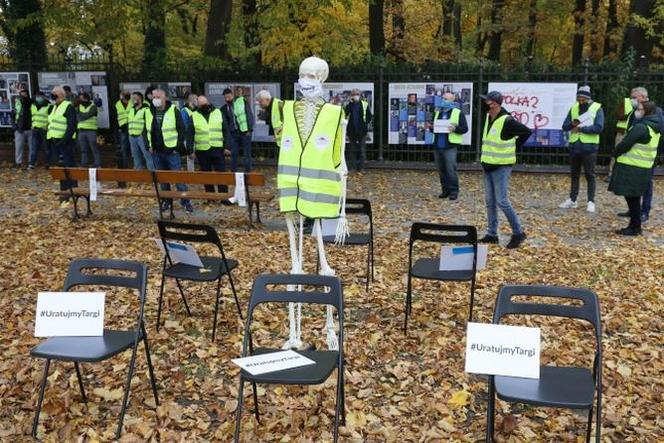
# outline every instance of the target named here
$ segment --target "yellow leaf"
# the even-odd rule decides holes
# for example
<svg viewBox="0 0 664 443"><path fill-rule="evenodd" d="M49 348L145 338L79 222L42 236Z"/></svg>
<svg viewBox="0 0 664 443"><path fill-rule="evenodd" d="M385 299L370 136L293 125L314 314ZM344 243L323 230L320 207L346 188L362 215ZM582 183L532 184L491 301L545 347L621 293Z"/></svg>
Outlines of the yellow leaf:
<svg viewBox="0 0 664 443"><path fill-rule="evenodd" d="M450 404L454 407L459 408L465 406L469 404L471 395L467 390L461 390L454 393L451 398L448 402Z"/></svg>
<svg viewBox="0 0 664 443"><path fill-rule="evenodd" d="M123 390L120 388L114 390L110 390L106 388L95 388L93 391L94 394L102 398L107 401L116 401L121 399L123 395Z"/></svg>

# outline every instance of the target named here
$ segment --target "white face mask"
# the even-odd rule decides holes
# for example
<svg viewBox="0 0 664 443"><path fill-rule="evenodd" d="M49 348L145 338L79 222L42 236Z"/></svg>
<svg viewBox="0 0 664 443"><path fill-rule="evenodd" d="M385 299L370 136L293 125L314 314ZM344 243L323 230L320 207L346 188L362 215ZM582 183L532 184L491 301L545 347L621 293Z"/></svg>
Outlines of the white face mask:
<svg viewBox="0 0 664 443"><path fill-rule="evenodd" d="M153 98L152 101L153 106L157 108L161 107L162 105L162 100L159 98Z"/></svg>
<svg viewBox="0 0 664 443"><path fill-rule="evenodd" d="M630 101L633 108L635 109L637 108L639 103L638 99L634 98L631 98Z"/></svg>
<svg viewBox="0 0 664 443"><path fill-rule="evenodd" d="M360 100L360 96L358 95L353 95L352 98L354 101L358 101Z"/></svg>
<svg viewBox="0 0 664 443"><path fill-rule="evenodd" d="M298 81L302 93L304 97L311 99L323 96L323 91L322 84L319 80L315 79L305 78L300 78Z"/></svg>
<svg viewBox="0 0 664 443"><path fill-rule="evenodd" d="M634 112L634 115L636 119L642 119L644 116L644 111L638 111L638 110Z"/></svg>

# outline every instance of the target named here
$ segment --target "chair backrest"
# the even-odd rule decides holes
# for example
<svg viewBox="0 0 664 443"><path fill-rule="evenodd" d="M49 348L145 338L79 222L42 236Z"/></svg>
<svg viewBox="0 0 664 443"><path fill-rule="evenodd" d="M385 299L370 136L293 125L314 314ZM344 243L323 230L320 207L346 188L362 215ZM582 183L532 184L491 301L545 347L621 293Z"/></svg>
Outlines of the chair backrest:
<svg viewBox="0 0 664 443"><path fill-rule="evenodd" d="M477 244L477 231L474 226L462 225L446 225L430 223L414 222L411 228L410 239L411 246L417 240L429 242L442 243L460 243Z"/></svg>
<svg viewBox="0 0 664 443"><path fill-rule="evenodd" d="M500 323L501 318L507 315L539 315L586 320L594 326L598 347L601 343L601 323L598 296L588 289L537 285L508 285L502 287L498 294L494 311L493 321L494 325ZM561 304L530 302L516 302L511 299L516 296L524 296L547 297L566 300L576 300L582 304Z"/></svg>
<svg viewBox="0 0 664 443"><path fill-rule="evenodd" d="M168 240L196 243L207 243L216 245L220 252L223 260L226 260L222 243L216 231L212 226L200 224L195 224L175 222L172 221L158 220L158 227L166 255L170 261L170 257L166 244Z"/></svg>
<svg viewBox="0 0 664 443"><path fill-rule="evenodd" d="M365 199L347 198L346 201L346 205L345 209L347 214L359 214L368 216L371 220L372 214L371 205L369 200Z"/></svg>

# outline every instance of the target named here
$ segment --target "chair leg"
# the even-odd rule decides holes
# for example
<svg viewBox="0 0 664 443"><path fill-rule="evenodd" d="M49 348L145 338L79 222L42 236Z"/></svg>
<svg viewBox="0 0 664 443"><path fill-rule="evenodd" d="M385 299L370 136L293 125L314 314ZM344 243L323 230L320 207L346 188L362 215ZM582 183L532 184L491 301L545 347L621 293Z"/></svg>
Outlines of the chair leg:
<svg viewBox="0 0 664 443"><path fill-rule="evenodd" d="M126 410L128 406L128 402L131 382L133 375L135 364L136 356L137 342L132 349L132 354L129 365L128 376L125 388L122 405L115 438L118 439L120 438L122 431L123 422Z"/></svg>
<svg viewBox="0 0 664 443"><path fill-rule="evenodd" d="M495 395L493 382L493 378L491 375L488 384L488 393L487 416L487 421L486 436L485 441L488 443L492 443L494 440L494 429L495 407Z"/></svg>
<svg viewBox="0 0 664 443"><path fill-rule="evenodd" d="M586 443L589 443L590 441L592 426L593 413L594 411L592 406L591 406L588 413L587 429L586 436Z"/></svg>
<svg viewBox="0 0 664 443"><path fill-rule="evenodd" d="M262 221L260 215L260 202L256 201L258 202L255 202L256 208L256 221L260 224L262 224Z"/></svg>
<svg viewBox="0 0 664 443"><path fill-rule="evenodd" d="M243 317L239 302L239 301L232 277L231 271L229 269L227 273L233 294L235 300L238 313L241 319L243 319Z"/></svg>
<svg viewBox="0 0 664 443"><path fill-rule="evenodd" d="M93 214L91 210L90 203L90 198L88 197L86 197L87 213L86 215L88 216Z"/></svg>
<svg viewBox="0 0 664 443"><path fill-rule="evenodd" d="M214 316L212 334L212 341L214 341L216 336L216 329L218 312L220 295L221 278L221 274L218 279L218 283L217 287L215 305Z"/></svg>
<svg viewBox="0 0 664 443"><path fill-rule="evenodd" d="M180 293L186 309L188 316L191 316L192 315L187 302L184 292L179 281L179 279L175 279Z"/></svg>
<svg viewBox="0 0 664 443"><path fill-rule="evenodd" d="M597 398L596 417L595 423L596 427L596 443L601 443L601 427L602 399L602 395L601 391L602 387L600 385L598 388Z"/></svg>
<svg viewBox="0 0 664 443"><path fill-rule="evenodd" d="M257 386L255 382L252 382L253 394L255 410L255 416L258 423L260 424L260 419L258 401L257 390Z"/></svg>
<svg viewBox="0 0 664 443"><path fill-rule="evenodd" d="M85 392L79 365L78 362L74 362L78 381L82 397L84 403L87 403L87 400Z"/></svg>
<svg viewBox="0 0 664 443"><path fill-rule="evenodd" d="M374 280L374 274L375 276L374 267L374 247L373 238L371 238L371 244L370 242L371 248L371 271L372 283Z"/></svg>
<svg viewBox="0 0 664 443"><path fill-rule="evenodd" d="M155 406L159 405L158 395L157 391L156 380L150 354L145 326L141 325L142 329L144 348L145 346L146 357L150 378L152 388L155 400Z"/></svg>
<svg viewBox="0 0 664 443"><path fill-rule="evenodd" d="M343 370L343 368L338 368L338 373L336 395L335 414L333 436L334 436L333 440L335 443L338 441L339 425L343 399L343 377L341 373Z"/></svg>
<svg viewBox="0 0 664 443"><path fill-rule="evenodd" d="M32 434L33 438L37 438L37 434L38 428L39 418L42 405L44 394L50 363L50 359L46 359L43 377L40 388L37 406L33 423Z"/></svg>
<svg viewBox="0 0 664 443"><path fill-rule="evenodd" d="M474 275L471 284L470 302L469 315L468 321L471 322L473 321L473 311L474 303L475 283L475 278Z"/></svg>
<svg viewBox="0 0 664 443"><path fill-rule="evenodd" d="M342 414L341 419L341 424L345 426L346 424L346 420L345 399L345 377L342 370L341 379L341 410Z"/></svg>
<svg viewBox="0 0 664 443"><path fill-rule="evenodd" d="M404 334L407 334L407 327L409 315L411 311L411 295L412 285L410 271L409 272L407 280L407 290L405 308L404 332Z"/></svg>
<svg viewBox="0 0 664 443"><path fill-rule="evenodd" d="M370 255L371 247L369 243L368 247L367 252L366 275L366 287L365 289L368 293L369 288L370 268Z"/></svg>
<svg viewBox="0 0 664 443"><path fill-rule="evenodd" d="M160 319L162 307L163 294L164 290L165 278L162 272L162 277L161 281L159 297L158 305L157 322L156 328L158 332L160 326Z"/></svg>
<svg viewBox="0 0 664 443"><path fill-rule="evenodd" d="M236 412L236 424L234 436L234 442L237 443L239 442L241 422L242 411L244 396L243 398L244 383L244 379L243 381L240 375L240 380L238 404Z"/></svg>

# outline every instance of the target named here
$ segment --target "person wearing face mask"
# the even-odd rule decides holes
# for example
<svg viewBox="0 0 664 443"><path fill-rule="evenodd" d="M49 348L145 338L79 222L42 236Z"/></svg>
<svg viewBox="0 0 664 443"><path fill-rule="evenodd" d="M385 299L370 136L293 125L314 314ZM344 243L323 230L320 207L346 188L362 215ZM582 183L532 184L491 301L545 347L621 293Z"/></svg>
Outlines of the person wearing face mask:
<svg viewBox="0 0 664 443"><path fill-rule="evenodd" d="M185 127L186 132L192 123L192 113L197 109L198 103L198 96L190 92L185 95L185 104L182 109L181 112L182 119ZM186 156L187 171L195 171L195 156ZM187 146L187 150L190 152L194 152L193 146ZM188 143L186 136L185 138L185 143Z"/></svg>
<svg viewBox="0 0 664 443"><path fill-rule="evenodd" d="M462 142L462 135L468 131L468 126L465 116L456 105L454 101L454 94L447 92L442 96L443 100L440 109L435 111L434 116L434 125L437 120L444 120L449 121L449 126L445 128L445 132L435 133L433 142L434 148L434 157L438 170L441 187L441 193L438 198L448 198L451 200L457 200L459 191L459 184L457 170L457 157L458 149Z"/></svg>
<svg viewBox="0 0 664 443"><path fill-rule="evenodd" d="M31 137L29 164L28 169L31 170L35 167L39 151L44 150L46 168L50 167L52 160L51 152L46 141L46 133L48 125L48 116L51 110L51 105L42 92L36 94L35 100L31 107L32 132Z"/></svg>
<svg viewBox="0 0 664 443"><path fill-rule="evenodd" d="M145 164L150 171L155 170L153 159L147 147L147 132L146 125L147 115L150 111L150 106L143 101L143 94L137 91L132 94L132 105L129 109L128 114L128 132L132 156L134 163L133 165L135 170L139 170L143 169Z"/></svg>
<svg viewBox="0 0 664 443"><path fill-rule="evenodd" d="M236 98L231 88L226 88L223 92L225 103L222 109L222 114L224 119L225 137L226 143L231 152L231 171L236 172L239 154L239 150L242 149L245 172L250 172L252 167L251 148L251 142L253 127L255 122L253 113L248 101L242 95L242 89L238 87L238 95Z"/></svg>
<svg viewBox="0 0 664 443"><path fill-rule="evenodd" d="M283 100L277 98L273 98L268 90L262 88L256 95L256 101L260 108L264 110L265 114L264 120L268 123L268 133L275 137L275 141L278 147L280 145L281 133L283 122Z"/></svg>
<svg viewBox="0 0 664 443"><path fill-rule="evenodd" d="M15 159L16 167L20 169L22 166L23 160L24 146L26 143L30 144L31 136L31 101L27 89L21 89L19 95L14 104L13 117L14 140L15 148Z"/></svg>
<svg viewBox="0 0 664 443"><path fill-rule="evenodd" d="M180 153L186 151L184 140L186 134L181 114L173 103L167 99L165 91L158 88L153 90L152 105L146 119L147 132L150 152L153 156L154 165L157 170L173 170L177 171L181 169L181 160ZM181 203L186 212L193 212L193 208L189 199L181 199ZM172 199L164 199L161 206L162 211L172 210ZM176 189L181 192L187 191L187 186L183 184L176 184ZM170 184L162 182L161 189L167 191L171 189Z"/></svg>
<svg viewBox="0 0 664 443"><path fill-rule="evenodd" d="M92 153L94 160L94 168L101 168L101 160L99 151L97 145L97 117L98 111L96 106L91 101L91 96L87 93L81 93L79 96L79 103L76 110L77 115L78 141L81 154L81 167L88 167L88 150Z"/></svg>
<svg viewBox="0 0 664 443"><path fill-rule="evenodd" d="M509 180L511 175L512 167L516 162L516 150L522 147L531 135L531 130L513 118L506 109L502 107L503 98L499 91L492 91L487 94L480 95L488 110L484 125L481 149L481 162L484 172L485 200L487 210L488 226L486 234L479 242L496 244L499 242L498 231L498 217L497 208L500 208L508 220L512 230L512 236L506 247L509 249L518 248L527 236L521 225L520 221L509 200Z"/></svg>
<svg viewBox="0 0 664 443"><path fill-rule="evenodd" d="M344 107L345 116L348 121L347 132L349 142L348 161L349 171L364 172L364 163L366 159L366 139L368 131L368 126L372 118L372 114L369 108L367 100L363 99L359 89L353 89L351 93L351 101Z"/></svg>
<svg viewBox="0 0 664 443"><path fill-rule="evenodd" d="M54 103L49 114L48 119L47 141L50 145L51 152L59 159L62 166L69 167L75 166L75 144L77 124L76 112L72 103L65 99L65 90L61 87L54 87L51 93L51 98ZM77 181L72 181L62 180L60 183L60 190L66 190L77 186ZM68 197L61 197L61 200L68 200Z"/></svg>
<svg viewBox="0 0 664 443"><path fill-rule="evenodd" d="M118 158L118 166L121 168L128 168L129 160L131 153L128 131L128 111L131 106L130 99L131 99L131 95L129 91L123 90L118 101L116 101L114 108L115 108L118 130L118 143L119 147Z"/></svg>
<svg viewBox="0 0 664 443"><path fill-rule="evenodd" d="M646 191L652 179L652 171L657 155L660 138L661 124L655 103L651 101L639 103L633 114L632 122L628 125L626 134L622 141L616 146L612 154L615 159L615 165L612 172L609 190L620 196L624 197L628 205L630 222L626 228L616 231L619 235L632 236L640 235L642 231L641 208L641 198Z"/></svg>
<svg viewBox="0 0 664 443"><path fill-rule="evenodd" d="M593 213L597 210L594 201L596 185L595 168L599 146L600 136L604 127L604 114L600 103L593 101L591 96L590 87L586 85L578 87L577 100L568 113L562 127L563 131L569 131L570 164L571 172L571 187L568 199L558 206L563 209L578 208L577 199L579 191L581 168L583 167L587 185L587 212Z"/></svg>

